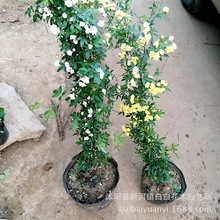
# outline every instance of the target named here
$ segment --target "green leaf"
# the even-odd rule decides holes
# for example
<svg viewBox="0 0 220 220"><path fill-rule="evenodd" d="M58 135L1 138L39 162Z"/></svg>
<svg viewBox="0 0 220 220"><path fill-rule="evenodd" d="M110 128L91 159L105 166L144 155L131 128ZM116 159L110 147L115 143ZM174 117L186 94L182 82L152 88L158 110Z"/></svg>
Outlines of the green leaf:
<svg viewBox="0 0 220 220"><path fill-rule="evenodd" d="M2 172L3 173L6 175L7 174L11 171L10 170L9 168L5 168Z"/></svg>
<svg viewBox="0 0 220 220"><path fill-rule="evenodd" d="M3 173L0 173L0 180L4 180L6 177L7 176Z"/></svg>
<svg viewBox="0 0 220 220"><path fill-rule="evenodd" d="M34 111L40 108L40 103L38 102L34 102L30 107L31 110Z"/></svg>
<svg viewBox="0 0 220 220"><path fill-rule="evenodd" d="M70 125L70 130L71 130L76 127L78 127L78 121L76 120L71 120Z"/></svg>
<svg viewBox="0 0 220 220"><path fill-rule="evenodd" d="M55 106L48 106L47 109L48 109L44 114L45 122L47 123L50 117L53 117L55 120L57 117L55 110L57 107Z"/></svg>
<svg viewBox="0 0 220 220"><path fill-rule="evenodd" d="M128 139L124 137L122 137L123 133L122 131L121 134L120 132L117 136L114 132L114 148L119 151L121 149L122 145L122 143L126 140Z"/></svg>
<svg viewBox="0 0 220 220"><path fill-rule="evenodd" d="M60 85L58 89L53 91L53 97L57 97L61 95L60 94L62 93L62 87Z"/></svg>
<svg viewBox="0 0 220 220"><path fill-rule="evenodd" d="M3 119L5 116L5 111L3 107L0 107L0 119Z"/></svg>

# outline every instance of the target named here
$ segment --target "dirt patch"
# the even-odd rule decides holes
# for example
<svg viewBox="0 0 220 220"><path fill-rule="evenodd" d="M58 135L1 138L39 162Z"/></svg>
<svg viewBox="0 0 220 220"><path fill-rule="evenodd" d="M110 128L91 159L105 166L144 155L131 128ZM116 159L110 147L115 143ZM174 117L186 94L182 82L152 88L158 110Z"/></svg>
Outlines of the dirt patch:
<svg viewBox="0 0 220 220"><path fill-rule="evenodd" d="M72 163L67 174L67 185L71 195L74 198L78 201L89 204L98 202L105 198L108 193L115 187L118 181L117 169L114 164L110 162L110 163L104 166L100 166L93 168L92 168L87 171L82 171L79 173L77 173L77 165L76 163Z"/></svg>
<svg viewBox="0 0 220 220"><path fill-rule="evenodd" d="M151 180L148 179L143 169L142 178L142 192L146 194L145 195L146 200L151 201L154 203L156 203L160 204L172 201L176 199L185 191L186 187L185 181L183 178L181 171L179 172L178 168L177 168L171 164L170 163L170 167L171 171L170 170L171 176L171 177L169 181L170 182L157 184Z"/></svg>

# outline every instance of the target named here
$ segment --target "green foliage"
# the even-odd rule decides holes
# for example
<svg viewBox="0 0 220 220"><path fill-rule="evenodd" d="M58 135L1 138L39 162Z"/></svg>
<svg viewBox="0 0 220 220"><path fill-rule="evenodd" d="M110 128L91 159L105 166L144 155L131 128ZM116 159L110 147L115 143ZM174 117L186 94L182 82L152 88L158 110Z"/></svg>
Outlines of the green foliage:
<svg viewBox="0 0 220 220"><path fill-rule="evenodd" d="M38 102L34 102L30 107L31 110L34 111L40 108L40 103Z"/></svg>
<svg viewBox="0 0 220 220"><path fill-rule="evenodd" d="M172 186L175 191L175 192L180 193L181 191L181 185L177 184L178 183L173 183Z"/></svg>
<svg viewBox="0 0 220 220"><path fill-rule="evenodd" d="M4 180L6 177L8 173L9 175L10 169L9 168L5 168L1 173L0 171L0 180Z"/></svg>
<svg viewBox="0 0 220 220"><path fill-rule="evenodd" d="M47 106L47 111L45 111L44 116L46 124L51 116L53 118L56 119L57 117L55 110L57 107L58 106Z"/></svg>
<svg viewBox="0 0 220 220"><path fill-rule="evenodd" d="M5 115L5 111L3 107L0 107L0 122L3 122L4 120Z"/></svg>
<svg viewBox="0 0 220 220"><path fill-rule="evenodd" d="M170 158L169 152L173 152L176 156L176 144L168 148L164 143L165 138L161 138L155 131L156 122L164 115L164 111L156 106L156 101L164 91L170 91L168 84L162 77L162 73L158 68L154 68L155 61L161 61L177 48L171 35L162 36L157 33L156 20L163 18L168 11L167 8L163 9L157 0L153 0L149 15L138 16L131 10L131 0L124 0L114 1L110 3L98 0L85 2L79 1L75 4L61 0L37 0L34 5L27 9L26 14L33 17L34 22L42 19L51 25L51 32L56 35L60 47L61 57L57 71L64 70L71 83L70 91L65 91L61 86L53 92L53 97L60 100L65 96L72 109L70 127L78 137L77 144L81 145L83 150L78 161L78 171L87 169L107 163L108 154L102 152L109 144L109 134L107 130L110 123L110 114L116 98L120 98L122 102L119 108L120 113L128 118L128 122L122 128L123 132L133 140L137 147L136 153L144 163L147 176L157 182L166 182L170 176L169 164ZM120 84L114 73L105 63L106 53L112 48L120 50L118 63L122 71ZM48 106L44 115L47 122L50 117L56 118L56 106ZM114 146L118 151L125 139L120 132L118 136L114 135ZM113 83L113 77L118 83ZM147 68L151 67L151 71Z"/></svg>
<svg viewBox="0 0 220 220"><path fill-rule="evenodd" d="M118 135L114 133L114 148L119 151L121 149L123 142L127 140L128 139L122 136L123 134L123 132L119 133Z"/></svg>
<svg viewBox="0 0 220 220"><path fill-rule="evenodd" d="M54 98L58 98L60 101L64 95L65 97L66 92L64 89L64 92L62 88L60 85L58 89L53 91L53 96Z"/></svg>

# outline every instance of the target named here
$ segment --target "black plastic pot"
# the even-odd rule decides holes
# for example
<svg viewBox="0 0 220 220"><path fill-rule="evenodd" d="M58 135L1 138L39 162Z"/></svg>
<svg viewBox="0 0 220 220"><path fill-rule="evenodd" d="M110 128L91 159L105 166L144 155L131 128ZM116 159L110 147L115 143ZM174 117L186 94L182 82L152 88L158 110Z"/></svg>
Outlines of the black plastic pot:
<svg viewBox="0 0 220 220"><path fill-rule="evenodd" d="M4 123L5 122L0 122L0 131L4 131L2 132L4 133L0 132L0 145L2 145L7 141L9 134L9 133Z"/></svg>
<svg viewBox="0 0 220 220"><path fill-rule="evenodd" d="M66 191L75 201L78 205L82 207L91 211L98 211L106 207L110 204L113 199L113 193L116 187L120 177L119 178L118 166L117 162L112 158L109 159L109 162L113 164L115 166L116 170L116 174L115 178L116 178L115 184L109 192L105 194L102 198L99 199L98 198L96 203L87 203L83 201L80 200L74 196L69 187L67 182L68 174L69 171L73 166L76 162L80 155L81 154L77 154L77 155L73 157L71 162L69 163L64 172L63 177L63 184Z"/></svg>
<svg viewBox="0 0 220 220"><path fill-rule="evenodd" d="M158 204L157 205L169 203L175 200L181 196L186 190L187 187L184 176L182 172L174 163L170 162L169 161L170 168L174 170L178 175L180 179L181 184L181 188L180 192L176 192L168 195L169 194L155 194L145 192L149 190L146 189L146 186L143 185L143 181L144 177L146 180L146 173L144 169L144 167L142 171L141 188L141 192L144 193L145 200L146 200L154 204Z"/></svg>

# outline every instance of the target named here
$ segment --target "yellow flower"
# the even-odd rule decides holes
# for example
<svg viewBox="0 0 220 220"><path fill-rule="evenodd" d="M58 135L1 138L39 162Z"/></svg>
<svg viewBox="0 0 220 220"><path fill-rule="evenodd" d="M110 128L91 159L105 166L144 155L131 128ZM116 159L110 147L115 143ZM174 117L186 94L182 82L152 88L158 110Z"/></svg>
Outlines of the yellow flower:
<svg viewBox="0 0 220 220"><path fill-rule="evenodd" d="M118 107L119 111L122 112L123 110L124 104L122 102Z"/></svg>
<svg viewBox="0 0 220 220"><path fill-rule="evenodd" d="M166 49L166 53L172 53L174 50L172 46L167 46L169 47L166 47L165 51Z"/></svg>
<svg viewBox="0 0 220 220"><path fill-rule="evenodd" d="M137 84L133 78L132 78L130 82L129 82L131 87L136 87L137 85Z"/></svg>
<svg viewBox="0 0 220 220"><path fill-rule="evenodd" d="M121 50L124 51L130 51L134 48L130 46L125 44L122 44L121 46Z"/></svg>
<svg viewBox="0 0 220 220"><path fill-rule="evenodd" d="M108 40L111 36L111 34L110 33L106 33L105 36Z"/></svg>
<svg viewBox="0 0 220 220"><path fill-rule="evenodd" d="M147 43L149 42L151 38L151 34L149 32L148 34L144 36L144 42Z"/></svg>
<svg viewBox="0 0 220 220"><path fill-rule="evenodd" d="M169 39L167 40L172 41L174 40L174 36L169 36Z"/></svg>
<svg viewBox="0 0 220 220"><path fill-rule="evenodd" d="M144 121L146 121L153 120L153 116L147 115L146 115L144 119Z"/></svg>
<svg viewBox="0 0 220 220"><path fill-rule="evenodd" d="M123 52L120 52L119 55L120 58L123 59L125 58L125 54L127 53Z"/></svg>
<svg viewBox="0 0 220 220"><path fill-rule="evenodd" d="M159 115L155 115L154 119L155 118L157 120L161 119L160 118L160 116Z"/></svg>
<svg viewBox="0 0 220 220"><path fill-rule="evenodd" d="M154 54L153 59L156 61L158 61L160 57L160 56L159 52L158 52Z"/></svg>
<svg viewBox="0 0 220 220"><path fill-rule="evenodd" d="M126 49L125 47L126 51L130 51L134 48L128 45L126 45Z"/></svg>
<svg viewBox="0 0 220 220"><path fill-rule="evenodd" d="M169 8L166 6L165 7L164 6L162 10L164 13L168 13L169 12Z"/></svg>
<svg viewBox="0 0 220 220"><path fill-rule="evenodd" d="M144 34L147 34L150 30L150 23L146 22L145 21L143 25L144 29L143 30Z"/></svg>
<svg viewBox="0 0 220 220"><path fill-rule="evenodd" d="M126 116L128 114L132 112L130 112L130 107L128 106L123 106L123 111Z"/></svg>
<svg viewBox="0 0 220 220"><path fill-rule="evenodd" d="M160 55L162 55L162 57L165 53L166 52L162 49L159 50Z"/></svg>
<svg viewBox="0 0 220 220"><path fill-rule="evenodd" d="M155 54L155 52L154 51L150 51L149 56L151 60L154 56Z"/></svg>
<svg viewBox="0 0 220 220"><path fill-rule="evenodd" d="M131 95L130 100L131 104L134 104L134 97L135 99L134 95Z"/></svg>
<svg viewBox="0 0 220 220"><path fill-rule="evenodd" d="M131 66L131 61L129 59L127 62L127 66Z"/></svg>
<svg viewBox="0 0 220 220"><path fill-rule="evenodd" d="M140 78L139 69L136 65L135 67L133 67L132 73L135 78Z"/></svg>
<svg viewBox="0 0 220 220"><path fill-rule="evenodd" d="M143 25L144 29L147 29L145 30L149 29L147 32L151 31L150 30L150 23L148 22L144 22Z"/></svg>
<svg viewBox="0 0 220 220"><path fill-rule="evenodd" d="M150 86L150 82L148 82L145 84L145 88L149 88Z"/></svg>
<svg viewBox="0 0 220 220"><path fill-rule="evenodd" d="M169 84L166 82L164 81L166 80L161 80L161 84L165 87Z"/></svg>
<svg viewBox="0 0 220 220"><path fill-rule="evenodd" d="M137 65L137 61L140 59L137 57L132 57L131 61L132 61L134 65Z"/></svg>
<svg viewBox="0 0 220 220"><path fill-rule="evenodd" d="M156 48L160 47L159 46L159 41L158 40L153 43L153 44L155 47Z"/></svg>
<svg viewBox="0 0 220 220"><path fill-rule="evenodd" d="M122 131L127 135L125 136L129 136L130 132L130 128L126 128L123 124L122 129Z"/></svg>
<svg viewBox="0 0 220 220"><path fill-rule="evenodd" d="M155 85L159 87L160 85L161 87L161 82L160 84L159 82Z"/></svg>

